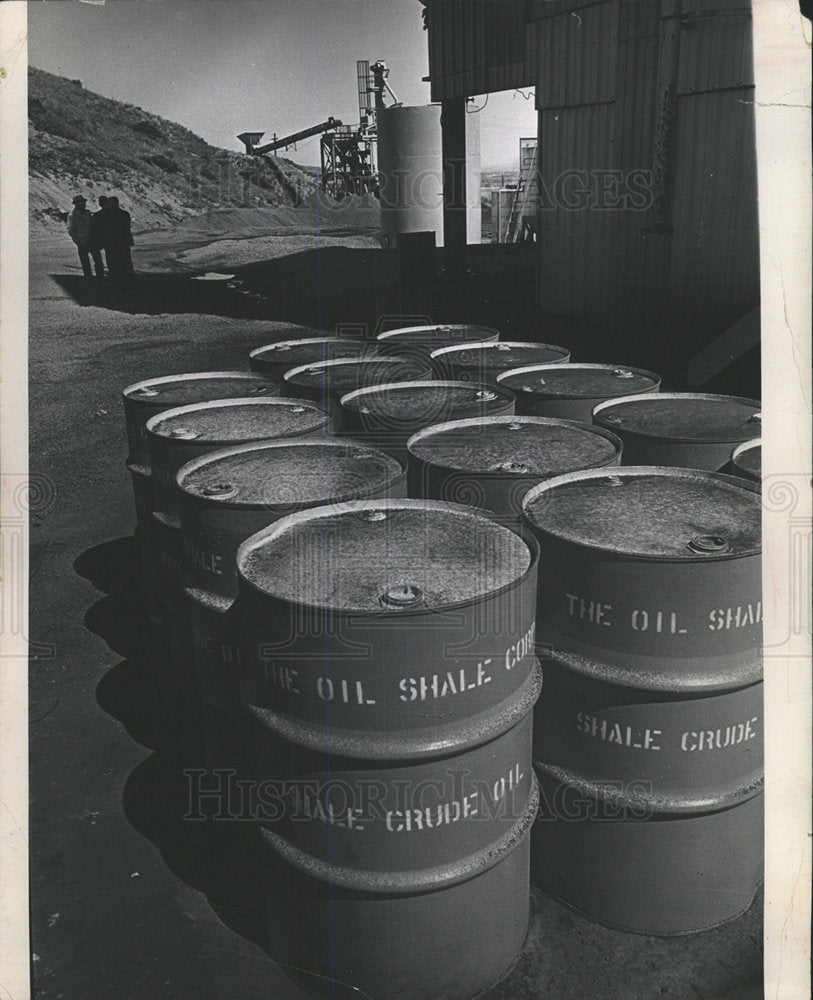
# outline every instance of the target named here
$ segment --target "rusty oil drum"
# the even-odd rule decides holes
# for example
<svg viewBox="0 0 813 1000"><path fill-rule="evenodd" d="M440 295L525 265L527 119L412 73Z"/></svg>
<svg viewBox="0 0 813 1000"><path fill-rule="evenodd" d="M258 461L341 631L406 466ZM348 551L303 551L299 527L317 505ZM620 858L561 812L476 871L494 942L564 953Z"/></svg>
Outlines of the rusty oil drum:
<svg viewBox="0 0 813 1000"><path fill-rule="evenodd" d="M598 920L633 931L668 935L698 932L733 918L750 905L760 880L762 848L763 722L760 646L759 501L752 486L715 473L645 467L620 469L611 476L596 470L559 477L531 490L524 501L525 518L540 539L546 557L540 568L540 636L547 645L545 662L546 696L535 711L534 759L544 804L534 832L533 863L535 878L545 890Z"/></svg>
<svg viewBox="0 0 813 1000"><path fill-rule="evenodd" d="M295 367L341 358L352 358L376 353L376 345L371 341L333 336L305 337L277 342L260 347L250 352L249 359L252 372L273 376L281 380L285 372Z"/></svg>
<svg viewBox="0 0 813 1000"><path fill-rule="evenodd" d="M491 327L469 324L441 324L432 325L404 327L387 331L377 335L376 342L382 350L402 353L407 346L411 352L428 358L431 352L442 347L471 343L496 342L500 337L500 331Z"/></svg>
<svg viewBox="0 0 813 1000"><path fill-rule="evenodd" d="M590 422L594 407L611 398L658 391L661 380L656 373L640 368L607 364L567 363L563 364L533 364L500 373L496 379L498 385L504 385L517 395L516 410L518 414L560 418Z"/></svg>
<svg viewBox="0 0 813 1000"><path fill-rule="evenodd" d="M531 762L532 709L541 688L541 673L533 655L533 608L538 550L532 537L513 533L482 513L460 505L411 500L381 500L332 505L290 516L245 541L237 555L246 677L242 696L264 730L258 744L258 776L286 799L260 819L268 848L298 874L297 911L313 942L305 966L373 997L464 998L489 986L506 971L524 943L528 917L528 833L536 811L537 795ZM478 947L447 951L442 962L427 962L439 944L478 942ZM270 899L269 922L274 927L276 899Z"/></svg>
<svg viewBox="0 0 813 1000"><path fill-rule="evenodd" d="M462 418L479 418L514 413L515 397L509 390L479 383L427 379L368 387L347 394L340 399L342 433L383 448L403 461L407 461L406 442L414 433L432 424Z"/></svg>
<svg viewBox="0 0 813 1000"><path fill-rule="evenodd" d="M720 471L727 467L734 446L758 435L761 428L761 402L752 399L723 395L688 393L649 393L605 401L593 410L593 422L616 433L624 443L624 465L655 465Z"/></svg>
<svg viewBox="0 0 813 1000"><path fill-rule="evenodd" d="M614 681L639 687L644 677L649 690L671 690L676 681L698 693L732 689L760 681L762 636L760 502L752 483L701 470L623 466L611 471L589 470L550 479L529 491L523 502L523 517L544 546L545 558L540 567L538 639L547 648L611 665Z"/></svg>
<svg viewBox="0 0 813 1000"><path fill-rule="evenodd" d="M762 473L761 450L761 438L756 438L745 442L734 449L731 456L729 473L756 483L761 483Z"/></svg>
<svg viewBox="0 0 813 1000"><path fill-rule="evenodd" d="M566 363L570 358L570 351L558 345L516 341L500 341L448 346L432 351L430 359L439 377L460 380L493 383L500 373L526 365L548 363Z"/></svg>
<svg viewBox="0 0 813 1000"><path fill-rule="evenodd" d="M353 391L368 386L431 378L433 373L429 362L419 357L411 358L396 356L366 356L352 359L339 359L300 366L287 371L284 376L281 390L283 395L314 400L330 412L335 421L340 421L340 397Z"/></svg>
<svg viewBox="0 0 813 1000"><path fill-rule="evenodd" d="M250 536L292 512L328 503L337 503L368 497L396 497L406 495L405 470L395 459L375 449L333 440L317 441L288 441L247 445L216 451L185 464L177 475L186 592L190 606L198 691L204 700L225 712L242 714L238 690L241 659L239 631L236 624L233 606L238 590L236 555L239 545Z"/></svg>
<svg viewBox="0 0 813 1000"><path fill-rule="evenodd" d="M545 479L571 471L620 464L622 444L616 436L590 424L540 417L497 416L476 420L458 420L433 425L413 435L408 442L409 496L458 502L484 508L508 518L519 519L521 515L521 500L530 487Z"/></svg>
<svg viewBox="0 0 813 1000"><path fill-rule="evenodd" d="M122 390L128 446L127 468L131 475L136 515L136 537L141 557L147 613L153 624L161 625L162 615L155 586L156 574L160 559L156 526L152 516L154 508L153 491L146 423L152 417L164 411L178 406L220 398L252 396L266 397L279 395L279 382L265 376L233 371L189 373L159 377L131 384Z"/></svg>

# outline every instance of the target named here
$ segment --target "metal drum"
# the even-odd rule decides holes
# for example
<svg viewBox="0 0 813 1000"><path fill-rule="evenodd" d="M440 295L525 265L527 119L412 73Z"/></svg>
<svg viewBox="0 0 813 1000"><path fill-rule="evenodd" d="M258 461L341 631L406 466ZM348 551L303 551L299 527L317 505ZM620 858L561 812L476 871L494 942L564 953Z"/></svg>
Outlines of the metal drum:
<svg viewBox="0 0 813 1000"><path fill-rule="evenodd" d="M761 438L755 438L736 447L732 453L730 467L731 474L760 484L762 478L761 455Z"/></svg>
<svg viewBox="0 0 813 1000"><path fill-rule="evenodd" d="M167 518L178 520L178 505L175 475L181 466L192 459L224 447L253 441L326 436L332 431L329 416L314 401L286 398L260 400L250 399L217 400L191 406L179 407L151 419L147 425L152 468L155 511Z"/></svg>
<svg viewBox="0 0 813 1000"><path fill-rule="evenodd" d="M150 461L146 424L150 418L168 409L217 399L258 396L266 397L279 395L279 382L266 376L236 371L220 371L169 375L132 384L122 391L129 449L128 463L148 469Z"/></svg>
<svg viewBox="0 0 813 1000"><path fill-rule="evenodd" d="M432 424L453 419L476 418L514 413L515 396L509 390L483 384L442 380L421 380L365 388L345 395L340 399L342 432L351 436L378 445L406 462L406 442L412 434Z"/></svg>
<svg viewBox="0 0 813 1000"><path fill-rule="evenodd" d="M432 351L452 345L498 341L500 336L500 331L490 327L466 324L449 324L445 325L412 326L390 330L377 335L376 342L383 351L401 354L416 355L428 358Z"/></svg>
<svg viewBox="0 0 813 1000"><path fill-rule="evenodd" d="M127 468L131 475L136 513L136 535L141 555L147 616L153 624L160 625L163 619L159 605L154 575L159 561L157 533L153 517L153 489L146 424L150 418L170 408L217 398L242 397L255 395L265 397L279 395L279 383L269 377L242 372L203 372L165 376L132 384L122 391L128 443Z"/></svg>
<svg viewBox="0 0 813 1000"><path fill-rule="evenodd" d="M217 712L210 716L209 734L233 749L236 741L226 737L239 726L234 717L243 717L238 688L241 667L240 638L233 607L238 588L235 558L239 544L256 532L292 512L323 504L369 497L405 496L405 470L395 459L375 449L334 441L288 441L250 445L221 450L186 464L177 473L186 591L190 607L197 694ZM245 748L253 753L253 741L248 740Z"/></svg>
<svg viewBox="0 0 813 1000"><path fill-rule="evenodd" d="M269 793L269 811L260 816L266 843L303 878L297 905L314 943L305 967L373 997L464 998L489 986L505 972L524 942L528 918L527 837L538 803L531 761L531 713L542 683L533 650L537 544L467 506L416 500L369 500L322 507L289 516L249 538L238 550L239 605L246 670L242 699L263 728L258 744L258 774ZM480 947L447 950L443 961L427 963L439 943L470 942L477 936Z"/></svg>
<svg viewBox="0 0 813 1000"><path fill-rule="evenodd" d="M751 483L699 470L623 466L610 472L591 470L554 478L530 490L523 502L523 516L546 550L539 581L539 640L551 649L611 664L615 682L669 691L678 679L687 690L710 692L749 685L761 680L761 584L760 503Z"/></svg>
<svg viewBox="0 0 813 1000"><path fill-rule="evenodd" d="M763 769L763 683L713 693L696 694L677 678L671 690L648 690L644 676L639 686L612 682L612 670L602 663L554 653L545 660L545 699L537 705L534 755L540 769L551 778L565 779L612 799L613 794L647 812L686 814L727 808L751 796L761 784Z"/></svg>
<svg viewBox="0 0 813 1000"><path fill-rule="evenodd" d="M458 420L433 425L413 435L408 442L409 495L413 497L453 501L485 508L507 518L520 521L521 501L528 489L542 480L571 471L620 464L622 443L614 435L590 424L539 417L498 416L476 420Z"/></svg>
<svg viewBox="0 0 813 1000"><path fill-rule="evenodd" d="M591 422L594 407L606 400L618 397L659 391L661 380L657 374L644 369L606 364L567 363L563 364L534 364L503 372L496 377L497 384L510 388L517 396L516 410L518 414L561 418Z"/></svg>
<svg viewBox="0 0 813 1000"><path fill-rule="evenodd" d="M540 811L532 833L532 880L556 899L605 924L638 933L668 937L702 932L734 919L750 907L763 875L763 795L759 788L740 804L717 812L682 815L652 812L636 805L592 795L589 789L559 781L548 781L540 774Z"/></svg>
<svg viewBox="0 0 813 1000"><path fill-rule="evenodd" d="M671 935L703 930L739 915L753 900L761 872L761 793L763 782L763 717L760 650L761 629L760 502L752 485L711 472L633 466L609 473L593 470L557 477L528 491L522 512L546 554L540 565L538 638L546 650L546 696L535 711L534 759L544 802L534 834L533 865L537 881L547 891L601 921L644 933Z"/></svg>
<svg viewBox="0 0 813 1000"><path fill-rule="evenodd" d="M761 427L760 401L723 395L685 393L649 393L607 401L598 405L593 412L593 422L616 433L624 443L624 465L655 465L701 469L715 471L724 469L728 464L734 445L752 439Z"/></svg>
<svg viewBox="0 0 813 1000"><path fill-rule="evenodd" d="M329 417L320 407L308 400L239 398L218 400L171 409L149 419L146 428L149 442L155 510L153 516L161 559L162 574L158 586L164 603L163 626L172 635L189 635L187 602L183 592L183 557L176 478L177 470L190 460L228 445L261 440L301 437L321 437L329 431ZM174 654L186 647L187 653L177 664L184 689L191 680L191 645L180 639L175 643Z"/></svg>
<svg viewBox="0 0 813 1000"><path fill-rule="evenodd" d="M430 354L430 359L439 376L463 381L494 382L500 373L525 365L548 363L564 363L569 361L570 353L566 348L555 345L514 341L499 341L450 346L437 349Z"/></svg>
<svg viewBox="0 0 813 1000"><path fill-rule="evenodd" d="M372 385L431 378L433 373L429 362L417 357L413 359L396 356L366 356L352 359L339 359L300 366L286 372L282 384L282 395L312 399L328 410L335 421L341 420L339 401L342 396L357 389Z"/></svg>
<svg viewBox="0 0 813 1000"><path fill-rule="evenodd" d="M509 971L525 942L529 920L530 832L538 804L537 785L528 758L528 722L521 723L473 753L434 761L431 766L405 765L368 769L365 761L345 761L332 755L300 770L296 779L262 781L270 816L292 817L279 832L271 825L261 827L272 870L285 863L289 870L285 895L270 885L268 899L269 953L274 960L320 977L327 996L355 995L390 1000L467 1000L493 985Z"/></svg>
<svg viewBox="0 0 813 1000"><path fill-rule="evenodd" d="M386 760L431 755L478 744L484 728L514 711L513 705L526 697L532 671L538 547L532 538L523 538L478 510L455 504L414 500L350 501L288 516L244 542L237 555L247 688L243 698L265 723L287 739L318 749L328 744L336 754Z"/></svg>
<svg viewBox="0 0 813 1000"><path fill-rule="evenodd" d="M284 373L292 368L328 360L359 357L363 355L376 353L375 344L370 341L332 336L324 337L306 337L278 342L260 347L250 352L250 365L253 372L263 373L282 379Z"/></svg>

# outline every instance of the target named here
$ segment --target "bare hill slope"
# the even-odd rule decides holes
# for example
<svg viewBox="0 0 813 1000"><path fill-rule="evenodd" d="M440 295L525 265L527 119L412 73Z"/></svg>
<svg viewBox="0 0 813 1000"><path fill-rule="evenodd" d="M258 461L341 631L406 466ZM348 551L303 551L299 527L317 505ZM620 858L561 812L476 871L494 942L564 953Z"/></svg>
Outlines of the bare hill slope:
<svg viewBox="0 0 813 1000"><path fill-rule="evenodd" d="M100 194L116 195L133 216L135 231L170 227L191 218L215 210L229 215L232 209L265 210L269 208L294 209L312 202L317 186L316 174L281 157L255 158L213 147L184 127L133 106L89 92L79 82L29 68L29 124L30 222L35 229L59 227L75 193L87 196L91 210L96 208L95 200Z"/></svg>

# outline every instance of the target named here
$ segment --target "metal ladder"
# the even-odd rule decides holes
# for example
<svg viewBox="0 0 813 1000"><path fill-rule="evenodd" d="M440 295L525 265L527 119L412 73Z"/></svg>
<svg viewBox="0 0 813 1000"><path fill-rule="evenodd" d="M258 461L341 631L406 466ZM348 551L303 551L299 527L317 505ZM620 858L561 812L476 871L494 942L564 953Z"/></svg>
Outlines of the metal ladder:
<svg viewBox="0 0 813 1000"><path fill-rule="evenodd" d="M529 231L533 232L534 226L529 223L535 212L529 212L528 209L535 206L535 202L538 198L537 166L538 160L538 149L536 139L520 139L520 172L517 190L513 200L505 242L511 243L526 239Z"/></svg>

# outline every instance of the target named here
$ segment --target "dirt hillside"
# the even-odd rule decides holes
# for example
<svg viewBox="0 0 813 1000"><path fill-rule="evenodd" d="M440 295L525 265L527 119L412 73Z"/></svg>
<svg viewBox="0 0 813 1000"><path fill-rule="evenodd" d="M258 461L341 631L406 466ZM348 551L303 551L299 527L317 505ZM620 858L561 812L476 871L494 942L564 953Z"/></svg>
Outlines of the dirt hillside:
<svg viewBox="0 0 813 1000"><path fill-rule="evenodd" d="M34 231L59 228L75 194L84 193L94 211L99 194L116 195L132 215L135 231L170 227L199 216L211 218L213 212L230 214L233 210L258 211L262 217L268 209L291 210L312 205L317 186L317 173L281 157L255 158L213 147L188 129L132 105L112 100L86 90L78 80L70 80L33 68L29 68L29 133L30 221Z"/></svg>

